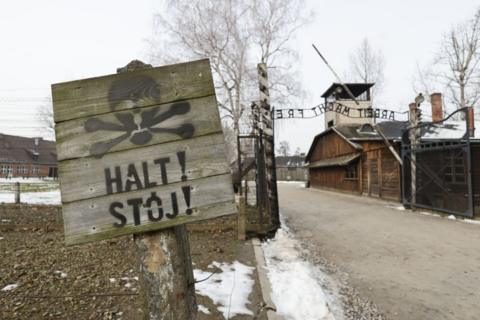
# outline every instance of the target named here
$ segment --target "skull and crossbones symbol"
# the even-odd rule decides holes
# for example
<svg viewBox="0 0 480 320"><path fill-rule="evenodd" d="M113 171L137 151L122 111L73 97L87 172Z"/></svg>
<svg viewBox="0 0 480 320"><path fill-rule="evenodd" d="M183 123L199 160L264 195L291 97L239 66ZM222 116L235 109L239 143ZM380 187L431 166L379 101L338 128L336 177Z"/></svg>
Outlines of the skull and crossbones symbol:
<svg viewBox="0 0 480 320"><path fill-rule="evenodd" d="M175 116L186 114L190 111L191 105L187 102L176 102L169 106L168 110L161 112L161 107L159 106L142 111L140 108L136 108L140 102L144 105L153 105L159 102L160 91L157 83L150 77L143 75L138 75L134 77L123 78L114 82L110 88L108 97L111 111L115 111L119 104L126 104L131 108L135 108L132 112L118 112L113 114L118 122L107 122L97 118L90 118L85 122L84 127L87 132L106 131L117 131L122 134L112 139L93 144L90 149L90 154L97 157L101 157L112 148L123 141L127 139L132 143L136 145L144 145L151 141L154 133L172 133L177 135L184 139L191 138L194 133L194 126L190 123L185 123L175 128L160 127L159 124Z"/></svg>

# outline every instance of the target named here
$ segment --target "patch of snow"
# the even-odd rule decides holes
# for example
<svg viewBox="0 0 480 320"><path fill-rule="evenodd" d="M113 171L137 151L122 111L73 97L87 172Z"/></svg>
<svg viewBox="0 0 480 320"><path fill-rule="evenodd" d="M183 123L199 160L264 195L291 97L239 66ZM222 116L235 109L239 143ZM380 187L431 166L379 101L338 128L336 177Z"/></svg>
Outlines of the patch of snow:
<svg viewBox="0 0 480 320"><path fill-rule="evenodd" d="M479 225L480 225L480 220L466 219L462 220L460 220L466 223L474 224Z"/></svg>
<svg viewBox="0 0 480 320"><path fill-rule="evenodd" d="M286 319L291 320L317 320L326 319L331 315L327 303L327 299L322 289L321 280L324 277L320 270L316 269L313 265L301 257L302 251L300 244L287 230L280 229L273 240L263 243L262 246L266 260L267 273L272 287L272 299L276 306L278 315L282 316Z"/></svg>
<svg viewBox="0 0 480 320"><path fill-rule="evenodd" d="M206 307L202 305L198 305L198 311L203 312L205 314L210 314L210 312Z"/></svg>
<svg viewBox="0 0 480 320"><path fill-rule="evenodd" d="M235 260L232 264L226 263L213 262L208 268L220 268L221 272L216 273L206 280L195 284L196 293L208 297L218 306L218 310L223 313L224 318L228 319L236 315L244 314L253 316L253 312L246 307L249 302L248 297L252 289L254 282L251 276L254 269ZM211 275L211 272L194 269L194 276L197 281L205 279Z"/></svg>
<svg viewBox="0 0 480 320"><path fill-rule="evenodd" d="M29 183L48 183L54 181L52 178L38 179L40 178L25 178L17 177L13 177L11 178L0 178L0 183L14 183L18 182Z"/></svg>
<svg viewBox="0 0 480 320"><path fill-rule="evenodd" d="M4 238L5 237L1 237L0 235L0 240L3 240Z"/></svg>
<svg viewBox="0 0 480 320"><path fill-rule="evenodd" d="M126 288L130 288L132 285L132 284L128 282L124 285Z"/></svg>
<svg viewBox="0 0 480 320"><path fill-rule="evenodd" d="M57 270L53 273L58 274L59 274L61 278L65 278L67 277L67 273Z"/></svg>
<svg viewBox="0 0 480 320"><path fill-rule="evenodd" d="M447 218L451 220L456 220L456 217L453 215L449 215Z"/></svg>
<svg viewBox="0 0 480 320"><path fill-rule="evenodd" d="M60 190L51 190L53 191L39 192L33 192L21 193L20 198L21 202L31 204L37 204L56 205L61 204L61 201Z"/></svg>
<svg viewBox="0 0 480 320"><path fill-rule="evenodd" d="M18 286L18 284L10 284L6 286L0 291L10 291L16 289Z"/></svg>
<svg viewBox="0 0 480 320"><path fill-rule="evenodd" d="M114 278L109 278L109 282L111 283L115 283L116 281L116 279Z"/></svg>
<svg viewBox="0 0 480 320"><path fill-rule="evenodd" d="M3 223L7 223L12 221L9 219L2 219L1 222Z"/></svg>
<svg viewBox="0 0 480 320"><path fill-rule="evenodd" d="M21 193L20 198L20 202L30 204L35 204L56 205L61 204L60 190L51 190L53 191L37 192L29 192ZM9 203L14 203L15 199L14 198L14 192L2 192L0 195L0 202Z"/></svg>
<svg viewBox="0 0 480 320"><path fill-rule="evenodd" d="M423 215L425 215L435 217L441 218L443 217L439 214L429 212L421 211L417 211L415 212Z"/></svg>
<svg viewBox="0 0 480 320"><path fill-rule="evenodd" d="M280 180L282 181L277 181L277 183L286 183L297 184L301 184L306 182L302 181L294 181Z"/></svg>
<svg viewBox="0 0 480 320"><path fill-rule="evenodd" d="M14 198L14 193L8 192L0 192L0 203L14 203L15 199Z"/></svg>
<svg viewBox="0 0 480 320"><path fill-rule="evenodd" d="M139 277L138 279L138 276L133 276L135 277L125 277L119 278L124 281L128 281L133 280L138 281Z"/></svg>
<svg viewBox="0 0 480 320"><path fill-rule="evenodd" d="M466 131L466 125L465 121L449 121L444 123L426 127L424 134L423 132L422 139L461 139L465 135Z"/></svg>

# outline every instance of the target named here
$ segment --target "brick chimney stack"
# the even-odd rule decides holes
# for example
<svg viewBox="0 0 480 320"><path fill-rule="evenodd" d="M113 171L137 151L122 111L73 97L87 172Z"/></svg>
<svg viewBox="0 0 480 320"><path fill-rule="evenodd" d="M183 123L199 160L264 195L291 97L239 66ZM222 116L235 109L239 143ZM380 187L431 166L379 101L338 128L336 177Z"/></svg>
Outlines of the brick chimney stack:
<svg viewBox="0 0 480 320"><path fill-rule="evenodd" d="M443 113L442 98L442 94L440 93L432 93L430 97L431 101L432 113L432 122L437 122L443 119Z"/></svg>
<svg viewBox="0 0 480 320"><path fill-rule="evenodd" d="M468 132L470 137L475 137L475 128L474 113L474 109L473 107L469 107L467 113L468 128Z"/></svg>

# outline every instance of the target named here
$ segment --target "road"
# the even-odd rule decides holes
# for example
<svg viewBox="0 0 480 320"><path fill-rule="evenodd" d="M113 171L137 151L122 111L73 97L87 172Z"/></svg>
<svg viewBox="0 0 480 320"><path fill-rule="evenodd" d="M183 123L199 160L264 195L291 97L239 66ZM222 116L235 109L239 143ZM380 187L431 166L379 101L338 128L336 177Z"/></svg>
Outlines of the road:
<svg viewBox="0 0 480 320"><path fill-rule="evenodd" d="M388 319L414 320L418 319L447 320L480 320L480 225L471 224L397 209L399 203L390 203L370 198L302 188L297 184L278 183L281 213L299 240L309 244L316 249L313 254L318 255L337 266L348 275L348 281L360 294L375 303Z"/></svg>

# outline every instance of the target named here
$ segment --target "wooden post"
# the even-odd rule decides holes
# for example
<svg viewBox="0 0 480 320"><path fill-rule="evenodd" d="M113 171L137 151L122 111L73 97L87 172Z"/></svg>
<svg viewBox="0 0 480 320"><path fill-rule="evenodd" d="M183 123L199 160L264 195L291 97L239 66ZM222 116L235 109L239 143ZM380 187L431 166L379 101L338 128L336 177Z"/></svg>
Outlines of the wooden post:
<svg viewBox="0 0 480 320"><path fill-rule="evenodd" d="M382 198L383 179L382 162L382 149L378 149L380 150L377 150L377 155L378 153L377 160L378 179L379 191L379 198Z"/></svg>
<svg viewBox="0 0 480 320"><path fill-rule="evenodd" d="M268 85L268 78L267 67L265 63L259 63L257 67L259 83L260 97L260 105L261 127L263 136L267 183L268 197L268 206L270 221L275 229L280 228L280 223L278 203L278 196L277 189L275 157L274 150L274 140L273 119L271 109Z"/></svg>
<svg viewBox="0 0 480 320"><path fill-rule="evenodd" d="M144 311L143 320L159 320L164 319L187 320L196 319L197 309L195 296L194 281L187 231L185 225L181 225L170 228L146 233L134 234L134 241L136 245L140 272L141 295L143 299ZM135 59L125 67L117 69L117 73L146 69L153 67Z"/></svg>
<svg viewBox="0 0 480 320"><path fill-rule="evenodd" d="M20 186L20 182L16 182L15 185L15 202L16 204L20 204L20 197L21 191Z"/></svg>
<svg viewBox="0 0 480 320"><path fill-rule="evenodd" d="M238 234L238 240L242 240L242 241L246 240L246 198L241 197L240 200L238 214L237 228Z"/></svg>
<svg viewBox="0 0 480 320"><path fill-rule="evenodd" d="M417 128L410 130L409 134L410 140L411 154L411 159L410 163L411 169L411 209L415 211L416 199L416 156L417 132ZM417 103L410 103L409 106L410 116L409 118L410 126L413 127L417 126L418 122L417 115Z"/></svg>

